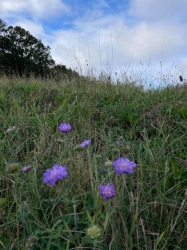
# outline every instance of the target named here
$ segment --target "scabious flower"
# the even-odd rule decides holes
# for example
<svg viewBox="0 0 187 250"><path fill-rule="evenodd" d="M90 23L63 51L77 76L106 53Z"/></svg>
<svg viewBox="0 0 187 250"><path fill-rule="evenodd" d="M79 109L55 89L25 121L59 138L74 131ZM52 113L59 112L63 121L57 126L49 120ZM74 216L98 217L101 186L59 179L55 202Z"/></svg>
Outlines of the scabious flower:
<svg viewBox="0 0 187 250"><path fill-rule="evenodd" d="M24 166L26 167L22 168L22 172L28 172L31 168L31 166Z"/></svg>
<svg viewBox="0 0 187 250"><path fill-rule="evenodd" d="M58 128L59 128L59 131L63 133L68 133L71 129L71 125L67 123L61 123Z"/></svg>
<svg viewBox="0 0 187 250"><path fill-rule="evenodd" d="M64 166L63 166L55 164L52 169L47 169L46 172L43 173L43 181L44 183L48 183L52 186L54 186L56 182L62 179L67 177L68 175L66 168L68 167Z"/></svg>
<svg viewBox="0 0 187 250"><path fill-rule="evenodd" d="M87 140L83 141L80 145L82 147L87 147L91 142L91 140Z"/></svg>
<svg viewBox="0 0 187 250"><path fill-rule="evenodd" d="M91 140L86 140L84 141L80 144L75 146L75 150L77 151L81 151L85 150L86 146L87 148L91 142Z"/></svg>
<svg viewBox="0 0 187 250"><path fill-rule="evenodd" d="M113 197L114 195L115 197L115 189L113 184L108 183L107 185L100 185L99 187L100 191L100 195L103 196L101 197L107 200Z"/></svg>
<svg viewBox="0 0 187 250"><path fill-rule="evenodd" d="M112 164L114 167L115 172L120 175L125 173L132 174L134 169L135 168L137 164L132 161L131 161L127 158L119 157L119 158L112 163Z"/></svg>
<svg viewBox="0 0 187 250"><path fill-rule="evenodd" d="M87 233L87 234L91 239L95 239L99 237L101 234L101 230L98 226L94 225L92 225L92 226L88 228Z"/></svg>

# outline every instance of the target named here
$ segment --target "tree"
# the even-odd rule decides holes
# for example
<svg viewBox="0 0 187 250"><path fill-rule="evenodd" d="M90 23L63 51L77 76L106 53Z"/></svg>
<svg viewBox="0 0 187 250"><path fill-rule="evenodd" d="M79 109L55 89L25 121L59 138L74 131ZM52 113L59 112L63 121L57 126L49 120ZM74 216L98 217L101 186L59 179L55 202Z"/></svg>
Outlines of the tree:
<svg viewBox="0 0 187 250"><path fill-rule="evenodd" d="M0 18L0 35L1 33L4 29L6 27L6 23L2 20Z"/></svg>
<svg viewBox="0 0 187 250"><path fill-rule="evenodd" d="M24 74L31 75L29 74L34 73L37 77L38 75L45 76L50 74L50 69L55 65L55 61L52 58L50 54L50 46L45 47L41 41L37 39L24 29L18 26L14 27L11 26L7 27L5 23L0 19L0 63L7 74L11 70L16 74L21 76Z"/></svg>
<svg viewBox="0 0 187 250"><path fill-rule="evenodd" d="M80 75L75 71L70 68L68 70L65 65L60 64L56 64L53 68L52 71L52 75L57 81L65 77L70 78L78 77Z"/></svg>

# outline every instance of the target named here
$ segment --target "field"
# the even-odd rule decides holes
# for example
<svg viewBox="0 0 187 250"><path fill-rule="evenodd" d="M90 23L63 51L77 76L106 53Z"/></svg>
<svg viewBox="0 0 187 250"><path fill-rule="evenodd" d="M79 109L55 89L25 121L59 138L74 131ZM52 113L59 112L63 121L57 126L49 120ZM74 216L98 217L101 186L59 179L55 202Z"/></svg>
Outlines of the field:
<svg viewBox="0 0 187 250"><path fill-rule="evenodd" d="M0 249L11 250L66 250L70 249L105 250L187 250L187 85L175 86L147 90L130 82L125 84L121 83L114 85L107 81L103 82L85 78L78 78L55 81L48 80L1 77L0 82ZM58 181L52 186L48 183L43 182L43 174L47 169L51 169L55 164L66 166L68 176ZM120 157L127 158L137 164L132 174L125 173L117 174L113 166L113 162ZM115 195L109 199L105 199L100 195L99 185L113 184L115 188ZM67 123L71 125L71 130L67 133L59 132L60 123ZM86 148L79 145L86 140L92 140ZM25 166L32 166L28 171L22 171Z"/></svg>

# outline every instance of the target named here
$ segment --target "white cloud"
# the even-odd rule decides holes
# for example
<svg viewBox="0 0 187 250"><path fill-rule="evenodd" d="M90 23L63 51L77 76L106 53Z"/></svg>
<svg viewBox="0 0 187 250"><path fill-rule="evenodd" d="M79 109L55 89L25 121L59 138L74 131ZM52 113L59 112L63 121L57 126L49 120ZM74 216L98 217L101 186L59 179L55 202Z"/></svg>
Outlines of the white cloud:
<svg viewBox="0 0 187 250"><path fill-rule="evenodd" d="M130 7L129 12L133 17L142 19L147 20L153 20L157 21L160 19L169 19L172 21L187 19L186 13L187 5L187 1L185 0L164 0L160 1L156 0L131 0L130 3Z"/></svg>
<svg viewBox="0 0 187 250"><path fill-rule="evenodd" d="M27 19L20 19L16 21L15 21L13 25L14 26L19 26L30 32L31 34L37 38L42 38L44 36L45 32L44 28L42 24L37 22L31 21Z"/></svg>
<svg viewBox="0 0 187 250"><path fill-rule="evenodd" d="M151 58L157 60L161 60L170 59L175 56L182 52L185 45L185 32L184 28L180 25L173 25L163 22L155 24L150 24L145 22L141 22L135 26L130 32L132 37L129 42L130 42L131 46L135 48L134 58L138 60L143 60L147 58Z"/></svg>
<svg viewBox="0 0 187 250"><path fill-rule="evenodd" d="M13 0L15 1L9 0L1 0L0 3L0 14L3 18L6 17L10 17L12 13L13 16L17 16L20 14L24 15L28 14L32 16L32 18L48 18L51 16L53 16L63 12L68 13L70 10L68 6L64 4L61 0L39 0L41 1L35 0Z"/></svg>
<svg viewBox="0 0 187 250"><path fill-rule="evenodd" d="M58 62L62 62L67 65L78 64L74 56L79 59L80 64L85 68L88 60L89 67L100 67L104 64L108 63L115 67L121 67L128 62L133 63L138 63L141 61L148 61L149 59L153 62L167 61L171 62L184 54L185 46L187 42L185 30L185 27L179 24L174 25L166 22L160 22L152 24L145 22L140 22L132 27L129 27L125 24L123 19L118 17L113 16L109 19L104 17L95 21L91 20L78 20L74 22L75 30L68 31L68 30L55 32L52 34L53 40L50 45L51 46L54 59Z"/></svg>

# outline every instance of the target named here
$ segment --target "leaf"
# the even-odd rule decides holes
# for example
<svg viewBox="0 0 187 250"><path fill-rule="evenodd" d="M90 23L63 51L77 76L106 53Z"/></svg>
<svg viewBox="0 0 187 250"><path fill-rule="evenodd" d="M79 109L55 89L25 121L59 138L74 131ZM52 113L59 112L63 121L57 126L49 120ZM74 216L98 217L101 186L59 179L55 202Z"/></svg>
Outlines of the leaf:
<svg viewBox="0 0 187 250"><path fill-rule="evenodd" d="M0 206L2 206L7 203L7 198L0 198Z"/></svg>
<svg viewBox="0 0 187 250"><path fill-rule="evenodd" d="M134 231L135 227L138 217L138 211L134 216L132 222L130 231L130 235L129 236L131 237Z"/></svg>
<svg viewBox="0 0 187 250"><path fill-rule="evenodd" d="M87 216L88 220L90 223L90 224L94 224L94 221L88 211L86 211Z"/></svg>
<svg viewBox="0 0 187 250"><path fill-rule="evenodd" d="M172 167L175 177L179 177L181 173L177 165L177 163L175 159L172 163Z"/></svg>
<svg viewBox="0 0 187 250"><path fill-rule="evenodd" d="M155 242L154 250L160 249L158 248L157 248L159 244L164 236L165 232L163 232Z"/></svg>

